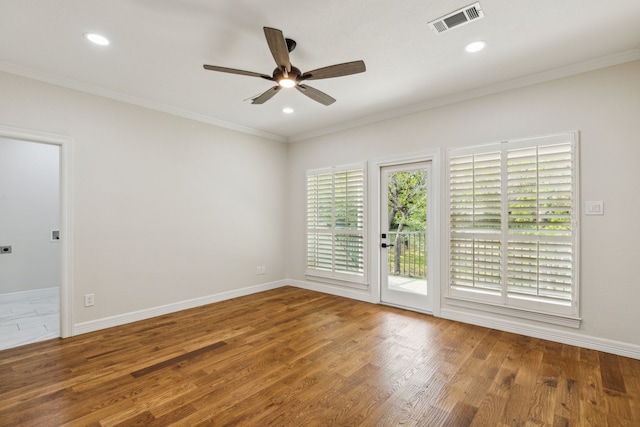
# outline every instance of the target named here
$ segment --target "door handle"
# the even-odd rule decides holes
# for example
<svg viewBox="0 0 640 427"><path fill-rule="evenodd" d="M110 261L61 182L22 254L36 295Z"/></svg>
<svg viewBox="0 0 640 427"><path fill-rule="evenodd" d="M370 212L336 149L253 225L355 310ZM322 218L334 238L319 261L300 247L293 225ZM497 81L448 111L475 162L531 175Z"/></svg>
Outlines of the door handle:
<svg viewBox="0 0 640 427"><path fill-rule="evenodd" d="M393 244L382 243L381 246L383 248L393 247L395 245Z"/></svg>

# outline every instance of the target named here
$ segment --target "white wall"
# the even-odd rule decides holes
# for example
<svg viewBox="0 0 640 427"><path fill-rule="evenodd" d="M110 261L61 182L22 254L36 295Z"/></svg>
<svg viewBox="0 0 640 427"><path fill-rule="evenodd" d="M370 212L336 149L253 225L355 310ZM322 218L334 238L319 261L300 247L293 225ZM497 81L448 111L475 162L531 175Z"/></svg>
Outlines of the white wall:
<svg viewBox="0 0 640 427"><path fill-rule="evenodd" d="M634 183L640 176L637 166L640 148L636 124L640 107L640 62L635 62L401 117L288 145L6 74L0 72L0 125L43 131L72 137L73 305L76 323L87 322L290 278L292 283L304 283L304 173L306 169L422 152L574 130L581 131L582 200L604 200L606 216L582 216L581 304L582 324L578 331L544 324L547 332L640 346L640 311L635 307L640 299L640 266L636 238L640 233L640 224L632 219L640 207L640 198L634 197ZM82 295L95 292L96 307L83 308ZM442 310L462 316L478 314L447 306L442 300ZM267 265L267 275L255 276L256 265ZM525 326L538 327L531 322L515 321Z"/></svg>
<svg viewBox="0 0 640 427"><path fill-rule="evenodd" d="M286 201L285 189L287 149L285 144L46 84L0 72L0 124L73 137L71 158L73 251L73 310L76 324L89 322L285 279L285 220L282 215ZM83 307L83 294L95 293L95 307ZM257 265L267 266L267 275L256 276Z"/></svg>
<svg viewBox="0 0 640 427"><path fill-rule="evenodd" d="M56 287L60 287L60 265L59 242L51 242L51 230L59 228L59 150L58 146L0 138L0 246L12 246L12 254L0 255L0 294L19 292Z"/></svg>
<svg viewBox="0 0 640 427"><path fill-rule="evenodd" d="M289 277L295 281L304 282L305 249L304 222L304 174L306 169L408 154L437 149L441 149L443 160L447 148L484 144L506 140L576 130L581 132L581 200L604 200L605 216L581 216L581 313L583 321L579 330L492 316L488 318L504 322L512 320L525 329L543 328L548 338L557 333L564 337L595 339L604 344L608 340L629 344L640 353L640 310L636 307L640 297L640 251L637 240L640 235L640 223L634 219L640 210L640 198L635 196L637 183L640 179L640 140L638 129L640 114L640 61L621 65L421 112L292 144L289 151L290 233L288 253ZM460 318L480 316L487 320L487 314L450 307L441 299L442 311ZM446 265L442 263L442 282L446 281ZM446 225L441 223L441 234L445 237ZM443 296L447 283L440 283ZM447 253L444 241L440 251ZM378 291L374 281L371 293ZM441 206L441 214L444 219L446 210Z"/></svg>

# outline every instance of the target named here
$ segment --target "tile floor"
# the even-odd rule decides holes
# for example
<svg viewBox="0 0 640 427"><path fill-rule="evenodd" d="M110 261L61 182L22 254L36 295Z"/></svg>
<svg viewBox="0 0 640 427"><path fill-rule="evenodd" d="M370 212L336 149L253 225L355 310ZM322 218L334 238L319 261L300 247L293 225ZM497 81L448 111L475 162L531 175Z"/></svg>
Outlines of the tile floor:
<svg viewBox="0 0 640 427"><path fill-rule="evenodd" d="M34 293L26 293L21 297L13 293L11 298L0 298L0 350L58 337L60 329L59 291L56 287Z"/></svg>

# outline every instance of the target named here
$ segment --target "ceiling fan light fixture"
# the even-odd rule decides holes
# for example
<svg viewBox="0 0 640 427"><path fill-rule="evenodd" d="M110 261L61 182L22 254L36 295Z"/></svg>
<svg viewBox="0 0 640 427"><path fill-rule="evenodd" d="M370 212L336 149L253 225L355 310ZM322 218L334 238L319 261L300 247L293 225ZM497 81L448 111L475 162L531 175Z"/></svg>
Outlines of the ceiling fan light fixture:
<svg viewBox="0 0 640 427"><path fill-rule="evenodd" d="M88 33L84 33L84 37L88 40L97 45L104 46L110 45L110 41L104 36L96 33L86 32Z"/></svg>
<svg viewBox="0 0 640 427"><path fill-rule="evenodd" d="M289 39L285 39L281 30L268 27L263 28L269 49L277 65L271 76L255 72L204 64L204 69L209 70L262 78L277 84L252 99L252 104L263 104L274 96L283 88L294 88L312 100L326 106L333 104L336 100L323 92L305 84L307 80L322 79L345 76L360 73L366 71L364 61L360 60L323 67L303 73L291 64L289 53L295 46L295 42Z"/></svg>
<svg viewBox="0 0 640 427"><path fill-rule="evenodd" d="M484 41L475 41L470 43L465 46L465 50L470 53L473 53L478 52L482 50L486 47L487 43Z"/></svg>
<svg viewBox="0 0 640 427"><path fill-rule="evenodd" d="M291 88L295 86L296 86L296 81L288 78L283 78L278 81L278 83L281 87L286 88Z"/></svg>

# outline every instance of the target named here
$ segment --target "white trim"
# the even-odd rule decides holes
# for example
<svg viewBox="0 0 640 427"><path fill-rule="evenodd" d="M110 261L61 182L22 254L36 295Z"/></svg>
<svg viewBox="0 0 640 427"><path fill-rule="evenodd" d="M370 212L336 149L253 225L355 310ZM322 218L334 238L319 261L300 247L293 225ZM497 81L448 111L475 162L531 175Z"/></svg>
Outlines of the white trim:
<svg viewBox="0 0 640 427"><path fill-rule="evenodd" d="M370 294L317 283L286 279L279 281L258 285L180 302L82 323L74 326L74 335L96 331L187 309L287 286L290 286L375 304L375 299ZM618 341L578 334L574 332L560 331L540 326L523 324L518 322L470 313L465 313L445 308L441 310L441 318L533 337L561 343L615 354L640 360L640 345L631 344Z"/></svg>
<svg viewBox="0 0 640 427"><path fill-rule="evenodd" d="M391 303L387 302L379 302L380 305L382 305L396 308L404 310L411 311L424 314L433 316L434 315L432 311L419 309L414 307L409 307L398 304Z"/></svg>
<svg viewBox="0 0 640 427"><path fill-rule="evenodd" d="M73 329L74 335L82 334L122 325L159 316L206 305L248 295L275 289L286 286L286 281L277 281L219 293L211 295L173 303L109 317L76 324Z"/></svg>
<svg viewBox="0 0 640 427"><path fill-rule="evenodd" d="M368 244L369 240L368 232L369 216L368 195L368 165L366 161L342 165L335 165L327 167L307 170L305 174L305 223L305 277L310 280L317 280L330 282L358 288L368 288L369 284L368 260ZM336 173L362 170L363 206L363 224L362 229L348 230L339 229L336 225ZM332 224L330 230L319 228L310 227L308 211L309 205L309 178L320 175L331 175L331 188ZM340 271L336 271L336 262L335 239L338 234L348 234L354 236L362 235L363 241L363 269L362 274L356 272L352 273ZM310 268L308 264L309 256L309 237L311 233L331 234L333 248L331 253L332 267L330 271Z"/></svg>
<svg viewBox="0 0 640 427"><path fill-rule="evenodd" d="M394 166L400 164L417 163L430 161L435 162L438 160L441 155L441 149L431 149L431 150L403 155L394 156L378 158L373 158L371 161L378 169L379 174L379 169L385 166Z"/></svg>
<svg viewBox="0 0 640 427"><path fill-rule="evenodd" d="M324 167L306 170L305 175L306 176L322 174L333 174L339 172L343 172L353 170L363 169L366 177L367 165L366 160L361 162L356 162L347 164L335 165Z"/></svg>
<svg viewBox="0 0 640 427"><path fill-rule="evenodd" d="M640 60L640 48L637 48L611 54L547 71L514 79L448 96L429 100L425 102L342 123L335 125L289 136L280 135L224 121L197 113L89 84L4 61L0 61L0 71L104 97L185 118L244 133L262 137L282 142L297 142L402 116L456 103L474 99L510 90L529 86L625 63Z"/></svg>
<svg viewBox="0 0 640 427"><path fill-rule="evenodd" d="M332 285L345 287L358 290L368 290L370 284L344 280L328 276L323 276L320 274L316 274L308 272L305 275L305 279L310 282L320 282L324 284L328 284Z"/></svg>
<svg viewBox="0 0 640 427"><path fill-rule="evenodd" d="M285 280L287 285L318 292L352 299L369 303L377 303L376 299L369 291L358 291L358 290L341 287L326 283L295 280L290 280Z"/></svg>
<svg viewBox="0 0 640 427"><path fill-rule="evenodd" d="M283 136L221 120L208 116L169 105L97 86L80 82L72 79L44 72L8 62L0 61L0 70L9 73L63 87L99 96L165 113L216 126L281 142L287 142L287 139Z"/></svg>
<svg viewBox="0 0 640 427"><path fill-rule="evenodd" d="M622 342L608 339L585 335L569 331L563 331L542 326L525 324L515 321L500 319L493 317L472 313L461 312L445 308L441 310L441 317L446 319L523 335L531 337L594 350L601 351L640 360L640 345Z"/></svg>
<svg viewBox="0 0 640 427"><path fill-rule="evenodd" d="M447 295L445 299L449 305L503 315L562 326L578 329L582 319L578 317L568 316L531 310L515 306L507 306L499 304L493 304L489 302L481 302L477 300L466 299L451 295Z"/></svg>
<svg viewBox="0 0 640 427"><path fill-rule="evenodd" d="M579 166L579 131L575 130L538 136L511 139L507 141L448 149L446 153L446 179L445 199L446 207L446 267L445 297L451 305L490 312L575 328L580 327L579 292L580 251L579 240L580 229L579 190L580 173ZM474 291L473 297L470 291L452 289L450 282L451 262L451 213L450 204L451 158L455 156L466 156L489 153L500 153L501 162L502 186L501 192L503 200L507 193L506 182L506 161L508 150L556 144L569 142L572 147L572 200L573 204L571 241L574 252L572 271L573 282L572 287L573 294L571 304L566 306L545 303L541 300L529 302L521 299L519 304L509 303L506 270L503 271L501 291ZM507 240L519 237L510 234L506 221L502 221L499 233L491 232L492 239L500 238L503 253L502 268L507 267ZM507 215L506 203L501 202L503 220Z"/></svg>
<svg viewBox="0 0 640 427"><path fill-rule="evenodd" d="M439 98L429 100L425 102L397 109L331 126L302 133L288 137L286 142L297 142L382 121L461 102L520 88L534 85L625 63L640 60L640 48L628 50L585 61L563 67L486 86Z"/></svg>
<svg viewBox="0 0 640 427"><path fill-rule="evenodd" d="M61 272L60 293L60 335L64 338L72 336L73 332L73 270L72 266L73 254L73 241L72 212L71 208L73 199L72 172L72 144L73 140L71 137L0 125L0 137L15 139L29 142L56 145L60 147L59 157L60 161L60 259Z"/></svg>
<svg viewBox="0 0 640 427"><path fill-rule="evenodd" d="M432 188L433 160L428 160L419 162L403 162L379 167L380 180L379 195L380 202L376 209L379 216L377 238L382 240L382 233L393 233L388 228L388 197L389 173L409 171L422 171L425 175L425 188L426 212L425 223L426 227L424 231L427 257L427 273L425 278L427 289L426 295L402 292L389 288L389 278L388 269L389 253L392 249L382 250L381 245L375 245L377 258L379 260L378 277L381 304L402 307L420 312L431 313L434 302L433 287L436 282L433 278L433 274L431 254L436 254L434 243L435 234L432 211L436 210L433 205L436 200L432 195ZM387 243L391 243L389 234Z"/></svg>
<svg viewBox="0 0 640 427"><path fill-rule="evenodd" d="M431 162L431 185L430 194L431 200L435 200L437 205L441 203L441 183L442 169L441 164L442 152L440 148L411 154L371 159L373 167L369 168L369 178L368 182L373 184L374 188L367 189L371 195L369 205L369 216L371 227L369 232L373 238L369 239L371 264L370 269L370 281L375 303L381 303L381 290L380 283L381 265L379 249L381 242L380 237L381 233L380 210L382 185L381 178L382 168L387 166L404 165L412 163ZM442 259L440 255L441 251L441 205L431 206L428 232L431 237L432 246L429 247L429 279L434 285L430 287L433 292L430 311L418 311L432 314L438 316L440 311L441 293L441 275Z"/></svg>
<svg viewBox="0 0 640 427"><path fill-rule="evenodd" d="M615 354L640 360L640 345L580 334L572 331L564 331L540 325L530 325L514 320L507 320L475 313L463 312L448 308L441 308L439 317L450 320L503 331L509 332L560 343ZM369 303L378 304L373 295L323 284L294 280L285 280L286 285L352 299Z"/></svg>
<svg viewBox="0 0 640 427"><path fill-rule="evenodd" d="M53 287L51 288L47 288L32 290L22 291L0 294L0 304L5 304L20 301L29 300L33 300L45 298L55 297L59 295L59 287Z"/></svg>

